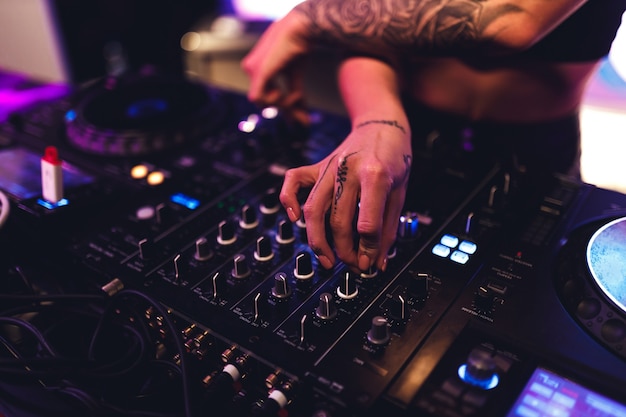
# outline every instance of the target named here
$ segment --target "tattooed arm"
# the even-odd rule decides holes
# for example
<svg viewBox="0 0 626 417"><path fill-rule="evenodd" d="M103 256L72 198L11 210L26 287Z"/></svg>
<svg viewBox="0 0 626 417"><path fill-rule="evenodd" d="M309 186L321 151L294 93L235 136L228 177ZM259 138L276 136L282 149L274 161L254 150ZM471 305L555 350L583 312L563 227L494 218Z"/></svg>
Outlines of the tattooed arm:
<svg viewBox="0 0 626 417"><path fill-rule="evenodd" d="M303 214L306 220L309 243L325 268L329 268L335 263L335 255L355 270L365 271L372 266L384 269L386 264L386 256L395 239L398 221L403 206L412 157L410 127L399 97L398 79L395 71L388 64L372 58L362 57L352 57L343 62L339 70L339 82L342 95L352 121L352 131L339 147L319 164L288 170L281 193L281 201L293 222ZM313 187L301 211L296 196L299 189L305 187ZM325 222L328 212L334 248L328 242Z"/></svg>
<svg viewBox="0 0 626 417"><path fill-rule="evenodd" d="M297 69L298 58L310 52L313 46L322 43L358 52L387 58L393 61L399 56L408 54L457 56L500 55L525 49L534 44L581 6L587 0L307 0L297 6L282 19L272 24L242 63L251 80L248 96L254 102L288 108L302 99L300 75ZM281 72L289 74L287 91L282 91L272 80Z"/></svg>

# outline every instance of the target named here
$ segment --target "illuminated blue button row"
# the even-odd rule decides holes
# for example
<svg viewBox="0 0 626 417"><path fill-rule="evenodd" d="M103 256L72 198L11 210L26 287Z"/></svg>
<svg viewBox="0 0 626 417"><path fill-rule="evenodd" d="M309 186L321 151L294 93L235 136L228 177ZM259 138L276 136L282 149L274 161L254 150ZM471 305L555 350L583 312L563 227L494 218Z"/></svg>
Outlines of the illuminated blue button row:
<svg viewBox="0 0 626 417"><path fill-rule="evenodd" d="M432 253L437 256L445 258L448 258L456 263L463 264L467 263L472 255L477 251L477 245L471 241L464 240L459 243L459 238L450 234L445 234L433 248Z"/></svg>

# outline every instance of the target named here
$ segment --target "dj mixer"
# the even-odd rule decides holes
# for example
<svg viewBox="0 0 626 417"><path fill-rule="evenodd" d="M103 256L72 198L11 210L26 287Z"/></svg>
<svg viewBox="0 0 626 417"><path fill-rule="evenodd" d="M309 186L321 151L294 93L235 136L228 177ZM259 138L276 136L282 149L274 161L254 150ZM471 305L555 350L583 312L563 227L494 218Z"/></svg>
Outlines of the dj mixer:
<svg viewBox="0 0 626 417"><path fill-rule="evenodd" d="M333 150L351 129L348 119L313 109L310 126L293 125L275 109L254 107L241 94L183 80L139 77L100 80L60 98L13 113L0 128L0 188L9 197L10 213L0 231L1 379L0 410L7 416L81 415L354 417L361 416L626 416L626 195L554 175L538 179L476 158L460 143L416 144L408 194L386 270L356 273L341 263L324 270L307 244L306 220L291 223L277 198L287 169L317 162ZM52 202L42 197L41 158L53 146L62 162L63 199Z"/></svg>

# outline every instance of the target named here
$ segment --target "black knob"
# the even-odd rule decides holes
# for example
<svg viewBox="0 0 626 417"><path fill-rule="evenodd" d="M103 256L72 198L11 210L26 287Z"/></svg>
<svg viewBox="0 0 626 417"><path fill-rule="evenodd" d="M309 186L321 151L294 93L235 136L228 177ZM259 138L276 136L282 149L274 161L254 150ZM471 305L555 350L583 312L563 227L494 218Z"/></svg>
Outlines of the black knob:
<svg viewBox="0 0 626 417"><path fill-rule="evenodd" d="M390 332L387 319L381 316L375 316L372 320L370 329L367 334L367 340L371 343L378 346L387 344L390 339Z"/></svg>
<svg viewBox="0 0 626 417"><path fill-rule="evenodd" d="M409 294L416 299L421 301L425 300L428 296L429 280L429 275L425 273L416 273L411 275L408 287Z"/></svg>
<svg viewBox="0 0 626 417"><path fill-rule="evenodd" d="M492 353L482 348L475 348L469 354L465 365L460 368L465 368L465 372L460 373L461 378L467 383L485 389L493 389L498 382L497 372L497 366Z"/></svg>
<svg viewBox="0 0 626 417"><path fill-rule="evenodd" d="M231 276L236 279L244 279L248 277L251 273L248 263L244 254L239 254L234 257L233 262L234 266L231 272Z"/></svg>
<svg viewBox="0 0 626 417"><path fill-rule="evenodd" d="M337 314L337 310L334 302L333 297L330 293L322 293L319 300L319 304L315 311L317 317L323 320L329 320L334 318Z"/></svg>
<svg viewBox="0 0 626 417"><path fill-rule="evenodd" d="M351 299L355 298L358 294L358 287L356 283L355 278L347 271L344 276L341 280L337 288L337 294L340 298L345 299Z"/></svg>
<svg viewBox="0 0 626 417"><path fill-rule="evenodd" d="M261 200L260 207L260 211L264 214L273 214L278 212L280 208L279 193L277 189L273 188L267 190Z"/></svg>
<svg viewBox="0 0 626 417"><path fill-rule="evenodd" d="M173 219L173 212L171 207L164 203L160 203L155 207L156 215L156 222L161 225L171 223Z"/></svg>
<svg viewBox="0 0 626 417"><path fill-rule="evenodd" d="M292 243L295 239L292 222L285 220L281 220L278 225L278 232L276 236L276 239L278 243L283 245Z"/></svg>
<svg viewBox="0 0 626 417"><path fill-rule="evenodd" d="M489 288L485 286L480 286L477 290L475 294L474 300L475 306L479 311L484 312L488 312L492 310L494 302L494 296L493 291Z"/></svg>
<svg viewBox="0 0 626 417"><path fill-rule="evenodd" d="M213 253L207 239L204 237L200 237L202 238L197 239L195 245L195 250L194 257L196 260L203 261L209 260L213 255Z"/></svg>
<svg viewBox="0 0 626 417"><path fill-rule="evenodd" d="M232 222L224 220L219 223L218 228L218 233L217 240L219 244L224 245L229 245L235 242L237 238L235 232L235 228Z"/></svg>
<svg viewBox="0 0 626 417"><path fill-rule="evenodd" d="M147 238L144 238L138 242L139 254L140 258L144 260L149 259L154 256L155 249L154 244L152 240Z"/></svg>
<svg viewBox="0 0 626 417"><path fill-rule="evenodd" d="M253 229L257 227L259 223L257 213L253 206L245 205L241 210L241 216L239 222L240 227L245 230Z"/></svg>
<svg viewBox="0 0 626 417"><path fill-rule="evenodd" d="M287 298L291 294L291 290L288 283L288 278L286 274L282 272L280 272L274 275L274 285L271 292L274 297L281 299Z"/></svg>
<svg viewBox="0 0 626 417"><path fill-rule="evenodd" d="M271 240L266 236L260 236L256 241L256 248L254 254L255 260L263 262L268 261L272 259L274 255Z"/></svg>
<svg viewBox="0 0 626 417"><path fill-rule="evenodd" d="M311 256L309 252L301 252L295 257L295 262L294 275L296 279L301 280L307 280L313 277L314 274L312 261Z"/></svg>
<svg viewBox="0 0 626 417"><path fill-rule="evenodd" d="M391 318L400 322L407 322L410 316L410 311L409 306L405 298L401 295L395 295L390 301L390 307L388 313Z"/></svg>

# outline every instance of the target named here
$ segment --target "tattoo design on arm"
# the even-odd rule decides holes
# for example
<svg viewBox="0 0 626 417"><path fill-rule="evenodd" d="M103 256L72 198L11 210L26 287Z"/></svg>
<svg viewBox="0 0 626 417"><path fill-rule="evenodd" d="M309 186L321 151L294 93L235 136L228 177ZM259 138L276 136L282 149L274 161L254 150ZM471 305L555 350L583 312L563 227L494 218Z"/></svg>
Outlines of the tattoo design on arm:
<svg viewBox="0 0 626 417"><path fill-rule="evenodd" d="M407 154L403 155L403 157L404 162L405 166L405 174L403 179L403 183L406 184L408 180L411 170L412 160L412 156Z"/></svg>
<svg viewBox="0 0 626 417"><path fill-rule="evenodd" d="M343 194L344 186L345 181L346 183L348 170L347 163L347 159L351 156L357 152L352 153L347 155L341 162L337 170L336 180L337 186L334 199L334 211L336 211L339 200Z"/></svg>
<svg viewBox="0 0 626 417"><path fill-rule="evenodd" d="M397 128L403 132L404 133L406 133L406 129L395 120L367 120L357 125L356 128L358 128L371 124L382 124L392 126Z"/></svg>
<svg viewBox="0 0 626 417"><path fill-rule="evenodd" d="M482 45L493 46L493 42L486 33L491 24L513 14L527 13L524 9L513 3L495 4L493 0L309 0L298 5L295 9L307 16L310 21L312 36L317 39L358 49L363 48L371 50L374 43L381 54L390 49L411 49L417 52L424 53L435 50L450 52L476 48Z"/></svg>

